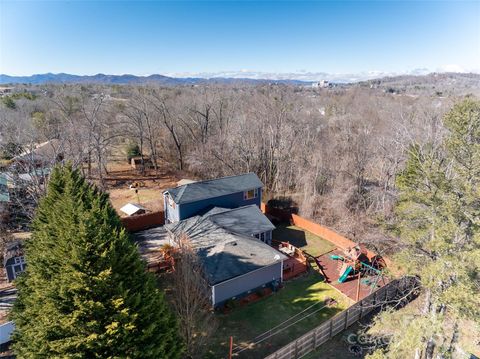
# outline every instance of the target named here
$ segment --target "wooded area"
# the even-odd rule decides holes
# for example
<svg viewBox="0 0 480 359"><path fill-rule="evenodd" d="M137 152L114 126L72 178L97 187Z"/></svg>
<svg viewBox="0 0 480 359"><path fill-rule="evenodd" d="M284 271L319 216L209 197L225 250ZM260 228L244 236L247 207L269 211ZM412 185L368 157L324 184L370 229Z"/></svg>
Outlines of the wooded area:
<svg viewBox="0 0 480 359"><path fill-rule="evenodd" d="M299 208L300 214L335 229L354 240L385 248L384 243L389 240L378 226L379 222L388 226L395 197L395 178L405 159L405 150L414 142L437 142L443 133L441 117L456 99L455 93L446 98L426 90L420 95L411 95L400 90L396 93L365 86L345 86L328 89L313 89L304 87L279 85L247 86L190 86L163 88L150 86L46 85L47 86L19 87L18 92L27 91L28 96L4 97L0 112L0 131L4 158L10 158L23 151L32 149L36 144L55 139L47 160L54 162L58 154L76 166L80 166L85 175L96 180L101 187L105 184L109 161L125 159L127 147L138 146L139 154L149 157L155 170L160 166L201 178L210 178L253 171L258 174L265 185L267 199L275 198ZM43 191L43 181L39 180L28 193L35 202Z"/></svg>
<svg viewBox="0 0 480 359"><path fill-rule="evenodd" d="M255 171L265 185L263 202L271 201L272 207L288 208L313 221L333 229L379 254L392 256L400 272L419 277L425 309L414 311L418 328L411 328L390 312L377 318L371 333L388 333L396 342L396 347L387 352L390 358L402 358L413 353L419 358L433 358L435 353L457 354L467 331L461 328L478 315L478 234L479 142L480 114L476 86L458 91L429 83L426 87L398 80L393 89L375 82L326 88L279 85L207 85L170 87L81 85L18 86L15 94L3 96L0 108L0 122L2 165L13 164L14 176L28 175L28 185L12 189L14 214L30 219L39 200L44 193L49 173L39 170L62 160L69 163L102 189L107 189L112 163L124 162L134 156L137 175L173 173L175 178L213 178ZM184 306L177 305L176 311L180 321L192 323L184 337L192 338L199 319L184 314ZM179 288L190 288L197 278L184 268L188 281L177 281ZM203 337L186 343L187 352L194 352L196 346L203 346ZM373 358L381 358L387 351L382 349L371 354ZM3 225L18 225L13 220ZM200 299L193 307L203 306Z"/></svg>

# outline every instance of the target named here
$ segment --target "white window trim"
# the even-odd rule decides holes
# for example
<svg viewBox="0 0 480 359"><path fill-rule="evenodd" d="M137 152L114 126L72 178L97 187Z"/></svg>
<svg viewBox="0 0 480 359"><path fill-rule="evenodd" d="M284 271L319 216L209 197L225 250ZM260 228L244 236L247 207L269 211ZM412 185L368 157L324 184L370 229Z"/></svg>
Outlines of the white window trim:
<svg viewBox="0 0 480 359"><path fill-rule="evenodd" d="M244 191L244 200L249 200L254 199L258 197L258 188L254 188L246 191ZM253 189L254 193L253 197L248 198L248 192L252 191Z"/></svg>

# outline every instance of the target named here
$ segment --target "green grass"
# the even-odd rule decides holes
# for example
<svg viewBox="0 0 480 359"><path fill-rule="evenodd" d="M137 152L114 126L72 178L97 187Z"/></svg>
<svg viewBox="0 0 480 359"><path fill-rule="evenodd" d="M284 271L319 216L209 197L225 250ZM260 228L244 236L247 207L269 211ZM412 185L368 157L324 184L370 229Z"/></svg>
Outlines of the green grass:
<svg viewBox="0 0 480 359"><path fill-rule="evenodd" d="M261 358L286 344L317 326L322 322L348 307L348 301L345 297L330 286L322 281L322 277L315 272L305 277L301 277L285 283L285 287L276 293L257 302L234 309L228 314L216 314L220 325L211 343L212 353L212 358L222 358L228 355L228 340L231 335L234 339L234 345L251 342L257 336L276 326L315 303L319 303L308 311L304 315L322 307L325 298L334 298L338 304L334 307L325 307L318 312L277 334L251 349L244 351L239 358ZM292 323L303 316L299 315Z"/></svg>
<svg viewBox="0 0 480 359"><path fill-rule="evenodd" d="M297 247L302 249L310 254L314 256L318 256L328 252L336 248L334 244L314 234L296 226L281 224L273 232L273 239L288 242Z"/></svg>

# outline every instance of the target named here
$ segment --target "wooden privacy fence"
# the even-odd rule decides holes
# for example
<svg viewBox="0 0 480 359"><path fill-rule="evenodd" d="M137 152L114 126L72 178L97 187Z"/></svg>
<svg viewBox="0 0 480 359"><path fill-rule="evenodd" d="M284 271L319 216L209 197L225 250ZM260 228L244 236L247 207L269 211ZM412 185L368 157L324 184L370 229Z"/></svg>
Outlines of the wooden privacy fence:
<svg viewBox="0 0 480 359"><path fill-rule="evenodd" d="M338 314L307 333L278 350L272 354L268 355L265 359L296 359L304 356L319 347L330 339L344 330L377 308L404 295L414 289L417 284L416 279L411 277L405 277L393 281Z"/></svg>
<svg viewBox="0 0 480 359"><path fill-rule="evenodd" d="M261 209L265 214L269 214L283 221L289 222L294 225L312 233L332 243L340 249L345 249L353 247L357 245L355 242L345 237L326 227L285 210L271 207L262 202L261 205ZM370 260L378 254L366 249L366 254ZM388 267L392 264L388 258L384 257L383 258Z"/></svg>
<svg viewBox="0 0 480 359"><path fill-rule="evenodd" d="M126 217L121 218L122 223L125 228L130 232L134 232L150 228L164 224L164 213L165 212L161 211L154 212Z"/></svg>

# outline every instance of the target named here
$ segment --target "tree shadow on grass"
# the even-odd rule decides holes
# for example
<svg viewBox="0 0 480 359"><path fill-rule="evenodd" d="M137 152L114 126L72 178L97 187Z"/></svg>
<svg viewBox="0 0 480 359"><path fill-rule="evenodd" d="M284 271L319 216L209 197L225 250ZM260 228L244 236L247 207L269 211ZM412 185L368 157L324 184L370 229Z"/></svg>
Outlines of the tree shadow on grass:
<svg viewBox="0 0 480 359"><path fill-rule="evenodd" d="M345 303L339 303L331 306L325 305L325 300L333 296L335 300L341 296L326 284L319 284L320 276L314 273L306 277L302 277L288 283L277 293L260 301L238 309L220 319L224 320L222 332L226 339L232 334L237 345L245 345L260 339L265 339L252 348L244 351L237 357L242 358L262 358L294 340L340 312L344 309ZM220 344L223 350L229 345L226 340L222 340ZM264 334L270 330L272 332Z"/></svg>
<svg viewBox="0 0 480 359"><path fill-rule="evenodd" d="M298 248L304 247L308 245L304 231L292 228L289 228L287 224L280 224L273 232L273 239L279 241L288 242Z"/></svg>

